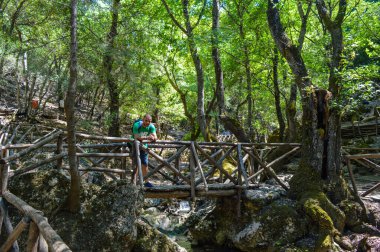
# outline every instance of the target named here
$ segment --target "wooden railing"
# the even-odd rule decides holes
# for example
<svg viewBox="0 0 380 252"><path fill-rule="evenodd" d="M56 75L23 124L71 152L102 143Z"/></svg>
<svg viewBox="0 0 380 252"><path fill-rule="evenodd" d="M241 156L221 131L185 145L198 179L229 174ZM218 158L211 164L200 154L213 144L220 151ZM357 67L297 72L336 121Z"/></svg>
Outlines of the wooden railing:
<svg viewBox="0 0 380 252"><path fill-rule="evenodd" d="M14 251L19 251L17 240L21 233L29 226L28 239L26 245L26 251L30 252L35 251L52 251L63 252L71 251L69 247L65 244L59 236L51 227L41 211L35 209L19 198L8 191L8 183L9 173L11 169L10 163L31 153L62 135L62 131L57 130L53 131L41 139L38 139L30 146L10 155L10 151L12 150L12 142L17 134L18 126L14 129L13 134L9 137L8 131L11 127L7 126L0 130L1 157L0 164L1 183L0 188L0 233L3 225L8 239L0 246L0 252L7 251L11 249ZM24 218L13 228L8 212L8 204L14 205L22 214ZM30 170L39 167L37 166L33 167L26 167Z"/></svg>
<svg viewBox="0 0 380 252"><path fill-rule="evenodd" d="M145 197L158 198L190 198L194 200L197 197L222 197L236 195L239 200L245 190L259 187L258 178L263 173L275 179L279 185L288 190L287 185L277 176L272 167L283 159L295 154L301 148L299 143L233 143L229 142L207 143L199 143L191 141L158 141L153 143L141 143L128 137L115 137L99 136L77 133L77 146L78 170L83 174L94 171L103 173L111 179L128 179L145 190ZM1 213L0 225L4 223L8 238L7 242L1 247L0 251L5 251L11 246L17 247L16 239L23 229L29 225L29 231L28 248L36 247L37 241L41 246L48 245L51 251L69 251L69 249L50 226L40 211L32 208L26 203L8 191L7 184L12 177L33 171L52 163L56 169L69 169L67 162L67 145L65 141L65 131L38 127L33 125L23 130L24 134L18 137L19 126L4 126L0 132L1 154L0 160L1 178ZM13 229L8 216L5 201L19 209L24 216L23 220ZM140 151L148 152L150 158L148 174L143 178L141 163L139 156ZM266 162L267 156L279 146L288 146L290 150L271 162ZM36 159L40 153L44 153L46 157L26 166L17 167L17 162L22 164L24 159ZM153 188L144 188L143 184L145 180L158 181ZM378 184L360 196L365 196L379 188ZM354 190L357 192L350 165L348 161L348 168L350 172ZM346 153L347 160L360 160L355 156ZM368 164L369 160L363 161L367 156L361 155L361 161ZM371 154L371 157L379 158L379 154ZM227 170L226 163L233 169ZM42 131L44 136L38 138Z"/></svg>

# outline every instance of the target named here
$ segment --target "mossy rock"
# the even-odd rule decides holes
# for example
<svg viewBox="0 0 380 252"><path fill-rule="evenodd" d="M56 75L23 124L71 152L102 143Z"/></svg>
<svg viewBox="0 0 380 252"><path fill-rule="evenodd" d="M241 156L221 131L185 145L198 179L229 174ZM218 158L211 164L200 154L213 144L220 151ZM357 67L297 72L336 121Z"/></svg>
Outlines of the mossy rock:
<svg viewBox="0 0 380 252"><path fill-rule="evenodd" d="M336 235L340 235L340 233L344 228L346 216L339 208L332 204L325 194L321 192L310 191L304 193L302 198L300 201L306 214L310 218L311 226L317 227L316 231L315 229L310 231L315 233L318 237L317 243L315 249L317 251L329 251L333 246L333 237Z"/></svg>
<svg viewBox="0 0 380 252"><path fill-rule="evenodd" d="M346 201L342 201L339 205L339 208L343 211L346 216L346 224L348 228L356 226L362 223L362 213L363 209L358 203L351 200L344 200Z"/></svg>
<svg viewBox="0 0 380 252"><path fill-rule="evenodd" d="M136 242L132 251L141 252L181 252L186 250L181 247L166 236L142 221L137 221L137 233L138 233Z"/></svg>
<svg viewBox="0 0 380 252"><path fill-rule="evenodd" d="M54 212L62 207L66 200L70 186L70 179L64 171L55 169L51 169L47 170L43 170L32 173L28 173L12 177L9 183L9 189L11 192L25 201L33 207L44 212L45 216L49 217Z"/></svg>
<svg viewBox="0 0 380 252"><path fill-rule="evenodd" d="M283 199L274 202L266 207L257 215L257 219L252 222L238 233L234 238L234 245L239 249L243 251L255 251L258 249L266 248L267 250L280 251L285 245L293 243L302 237L307 233L306 223L305 219L296 211L295 201Z"/></svg>

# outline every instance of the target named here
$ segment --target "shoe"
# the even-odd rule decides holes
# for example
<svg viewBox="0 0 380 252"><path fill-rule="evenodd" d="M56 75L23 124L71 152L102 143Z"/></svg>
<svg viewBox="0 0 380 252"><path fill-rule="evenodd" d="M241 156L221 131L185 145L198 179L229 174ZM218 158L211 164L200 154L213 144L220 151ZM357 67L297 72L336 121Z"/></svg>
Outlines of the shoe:
<svg viewBox="0 0 380 252"><path fill-rule="evenodd" d="M150 188L155 187L149 182L145 182L144 185L144 187Z"/></svg>

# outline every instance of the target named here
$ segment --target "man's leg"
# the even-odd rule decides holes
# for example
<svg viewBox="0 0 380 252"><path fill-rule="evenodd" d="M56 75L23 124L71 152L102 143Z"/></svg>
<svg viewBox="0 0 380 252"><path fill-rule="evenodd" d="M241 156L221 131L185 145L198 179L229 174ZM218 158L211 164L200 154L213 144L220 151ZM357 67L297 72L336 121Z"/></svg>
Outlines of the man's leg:
<svg viewBox="0 0 380 252"><path fill-rule="evenodd" d="M142 168L142 172L144 178L147 175L148 171L148 153L144 151L141 150L140 155L141 162ZM144 183L145 187L153 187L153 185L147 181L145 180L144 179L145 185Z"/></svg>

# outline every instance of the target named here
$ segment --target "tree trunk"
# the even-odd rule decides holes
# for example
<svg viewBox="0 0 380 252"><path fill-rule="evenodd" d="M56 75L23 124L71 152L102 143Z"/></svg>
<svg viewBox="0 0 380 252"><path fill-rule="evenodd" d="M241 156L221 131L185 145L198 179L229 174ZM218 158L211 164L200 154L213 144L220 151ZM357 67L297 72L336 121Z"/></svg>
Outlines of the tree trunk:
<svg viewBox="0 0 380 252"><path fill-rule="evenodd" d="M315 174L316 179L320 180L326 178L326 174L329 169L326 164L326 158L321 158L326 156L336 154L336 152L328 153L327 142L331 144L338 139L335 138L331 139L327 139L328 121L329 116L327 103L330 97L327 91L323 90L318 90L313 87L305 65L299 50L292 43L286 34L280 20L280 16L278 11L271 0L268 0L268 22L273 37L281 53L286 59L295 77L295 81L301 94L303 115L302 118L302 156L301 165L306 166L312 170ZM305 189L298 189L294 188L295 192L302 193ZM297 176L294 177L296 181Z"/></svg>
<svg viewBox="0 0 380 252"><path fill-rule="evenodd" d="M87 118L88 120L92 120L92 118L94 114L95 107L97 103L98 99L98 93L100 88L100 84L99 83L95 90L94 97L92 100L93 102L89 113Z"/></svg>
<svg viewBox="0 0 380 252"><path fill-rule="evenodd" d="M221 61L219 53L219 19L220 13L219 15L220 4L219 0L213 0L213 5L212 12L213 16L212 29L212 36L211 40L212 44L212 55L214 63L215 76L216 82L216 93L218 108L219 116L223 114L224 112L225 101L224 100L224 93L223 74Z"/></svg>
<svg viewBox="0 0 380 252"><path fill-rule="evenodd" d="M273 0L268 0L268 5L267 14L269 26L272 35L281 53L286 59L295 77L296 83L300 92L301 96L303 116L302 117L302 154L300 165L296 173L292 178L289 184L291 188L290 194L297 197L303 205L303 209L313 222L319 225L318 240L315 247L315 251L326 251L332 248L333 244L333 240L336 235L336 231L343 231L345 220L345 216L343 212L333 204L349 198L349 192L337 167L337 159L340 163L340 135L338 130L339 120L335 116L335 112L329 113L328 103L331 98L331 94L329 91L318 89L313 86L298 48L294 46L288 37L281 23L280 16ZM326 225L326 215L330 220L328 225ZM317 0L317 8L320 1ZM345 1L341 0L340 4Z"/></svg>
<svg viewBox="0 0 380 252"><path fill-rule="evenodd" d="M108 136L120 136L120 129L119 106L120 106L119 99L119 92L117 84L114 77L113 77L112 73L114 58L113 54L114 44L115 37L117 36L118 14L120 5L120 0L114 0L113 3L112 10L111 8L112 21L110 30L107 36L107 47L103 61L105 80L107 84L109 91L110 98L109 103L109 107L111 122L108 132Z"/></svg>
<svg viewBox="0 0 380 252"><path fill-rule="evenodd" d="M282 113L281 107L279 83L278 82L278 61L279 61L277 48L274 48L273 68L273 77L274 95L275 101L276 113L279 125L279 137L281 142L284 140L285 124Z"/></svg>
<svg viewBox="0 0 380 252"><path fill-rule="evenodd" d="M190 18L188 10L189 0L182 0L183 14L185 22L185 28L180 23L174 16L165 0L161 0L165 7L170 17L173 22L187 37L188 46L192 57L193 63L195 67L197 78L197 116L199 127L205 140L205 141L209 141L208 128L206 121L205 109L204 100L204 80L203 69L202 64L199 57L196 45L193 32L194 28L198 25L203 15L204 10L206 5L206 0L204 0L202 9L199 14L197 22L193 25L191 25Z"/></svg>
<svg viewBox="0 0 380 252"><path fill-rule="evenodd" d="M293 142L297 141L297 130L296 117L297 108L296 110L297 104L297 83L292 83L290 91L289 99L287 103L286 109L288 128L288 133L287 142ZM308 18L311 10L312 5L312 1L308 1L307 6L306 13L304 12L303 7L303 2L298 0L297 6L299 15L302 21L301 26L300 33L298 39L298 49L301 54L303 46L304 40L306 35ZM285 76L284 79L285 81Z"/></svg>
<svg viewBox="0 0 380 252"><path fill-rule="evenodd" d="M199 127L203 136L205 141L209 141L208 128L206 122L205 108L204 95L204 80L203 67L199 56L194 37L193 31L193 27L191 26L189 13L188 12L188 0L182 0L183 10L183 14L185 19L186 33L188 41L188 45L193 62L196 71L197 81L197 115Z"/></svg>
<svg viewBox="0 0 380 252"><path fill-rule="evenodd" d="M297 84L293 82L291 85L289 99L287 103L286 109L288 128L288 134L287 141L289 142L293 142L297 141L297 127L296 123L297 101Z"/></svg>
<svg viewBox="0 0 380 252"><path fill-rule="evenodd" d="M70 79L67 92L65 104L65 110L67 121L67 133L68 151L68 155L71 179L71 185L68 200L68 207L70 211L74 213L79 212L80 208L80 178L79 173L77 167L76 150L75 121L75 97L77 82L77 35L76 31L77 27L77 0L71 0L71 34L70 57Z"/></svg>
<svg viewBox="0 0 380 252"><path fill-rule="evenodd" d="M322 0L316 0L316 4L319 16L330 34L331 38L332 51L332 55L330 63L329 80L329 90L332 94L332 98L338 101L342 85L342 78L340 73L343 68L342 56L343 50L343 36L342 25L346 12L347 4L346 0L339 0L339 8L334 20L332 20L331 15L327 10L325 2ZM340 176L338 176L341 172L341 157L340 153L341 147L341 123L340 116L341 112L338 106L335 106L331 111L328 122L328 131L325 133L328 140L326 144L327 154L326 161L328 178L331 184L339 183ZM342 188L340 188L341 194L344 193ZM335 190L339 190L339 187L335 187ZM338 197L336 200L340 200Z"/></svg>

